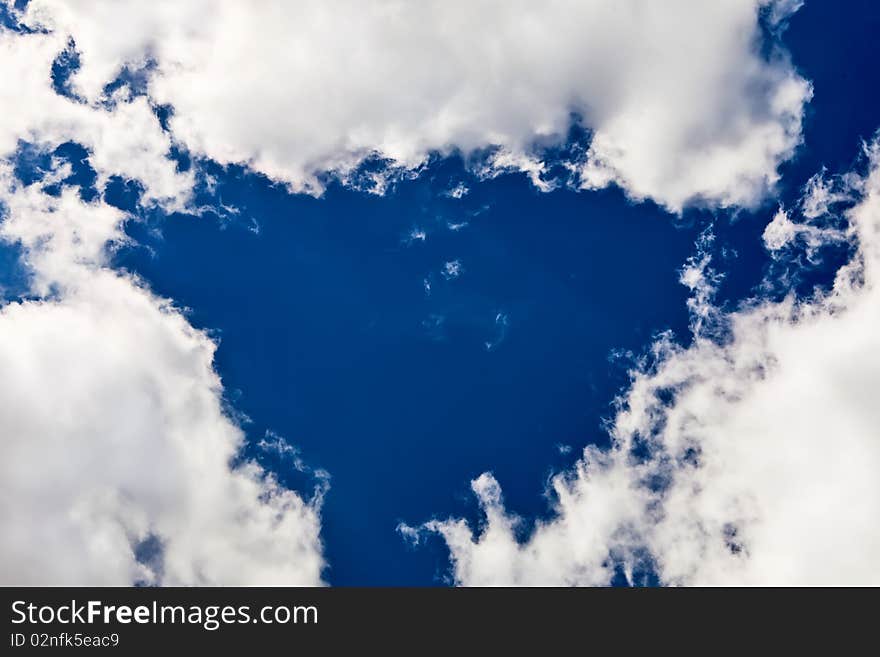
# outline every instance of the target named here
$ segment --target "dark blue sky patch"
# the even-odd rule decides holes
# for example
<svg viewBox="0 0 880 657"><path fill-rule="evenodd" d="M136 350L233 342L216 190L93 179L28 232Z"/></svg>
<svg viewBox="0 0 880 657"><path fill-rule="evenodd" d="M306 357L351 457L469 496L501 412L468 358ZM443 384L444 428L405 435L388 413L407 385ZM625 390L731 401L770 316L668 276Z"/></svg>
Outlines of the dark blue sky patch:
<svg viewBox="0 0 880 657"><path fill-rule="evenodd" d="M301 448L305 461L332 473L323 524L333 584L432 583L445 558L441 549L411 550L394 531L398 521L416 522L437 513L478 515L466 488L469 479L490 468L499 477L511 508L532 518L547 513L541 489L549 472L574 462L584 444L607 441L599 423L625 380L625 369L608 364L611 349L642 350L657 330L670 329L687 339L686 291L677 283L677 270L692 252L697 226L678 227L651 204L631 205L619 191L538 193L520 174L479 182L466 172L460 158L435 162L419 179L400 182L390 196L378 197L331 186L322 199L291 195L260 177L240 172L218 178L215 197L238 211L219 222L213 217L172 217L161 226L162 238L151 236L149 224L131 222L129 233L147 247L121 251L117 263L143 275L156 290L190 309L194 325L219 330L218 367L228 391L241 391L234 404L253 421L246 427L253 442L273 430ZM454 181L465 181L471 191L460 200L444 195ZM560 445L574 445L574 450L562 454Z"/></svg>
<svg viewBox="0 0 880 657"><path fill-rule="evenodd" d="M52 152L35 144L20 142L13 160L13 174L20 183L27 186L42 180L52 168Z"/></svg>
<svg viewBox="0 0 880 657"><path fill-rule="evenodd" d="M877 36L880 31L880 6L872 0L845 0L841 2L808 2L791 18L789 27L783 36L783 42L798 70L813 83L814 97L806 107L805 128L805 142L796 158L782 167L784 195L792 193L823 166L834 172L846 171L856 160L856 149L861 140L869 140L878 128L877 106L880 101L880 69L877 65Z"/></svg>
<svg viewBox="0 0 880 657"><path fill-rule="evenodd" d="M86 202L92 202L97 196L97 175L89 160L89 153L82 145L72 142L65 142L54 148L48 148L44 145L25 142L20 142L13 158L13 174L18 182L26 186L44 181L47 175L57 168L66 164L70 166L70 175L54 183L45 185L43 189L48 195L58 196L63 186L75 186L79 188L80 198Z"/></svg>
<svg viewBox="0 0 880 657"><path fill-rule="evenodd" d="M132 547L135 559L138 563L148 568L156 577L159 583L164 573L164 546L160 537L156 534L150 533L143 539L134 543ZM144 586L152 583L141 581L135 583L135 586Z"/></svg>
<svg viewBox="0 0 880 657"><path fill-rule="evenodd" d="M21 300L27 295L30 285L30 274L22 259L23 253L20 245L0 241L0 298L4 304L11 301ZM2 222L5 210L0 205L0 222Z"/></svg>
<svg viewBox="0 0 880 657"><path fill-rule="evenodd" d="M144 191L143 186L140 182L133 180L127 180L119 176L111 176L108 180L103 193L104 199L106 203L119 209L134 214L138 214L139 203Z"/></svg>
<svg viewBox="0 0 880 657"><path fill-rule="evenodd" d="M30 273L23 259L24 253L20 244L0 240L0 299L4 303L21 299L26 295L29 289ZM7 219L8 207L0 200L0 224Z"/></svg>
<svg viewBox="0 0 880 657"><path fill-rule="evenodd" d="M33 33L40 30L27 26L20 21L20 14L26 10L28 0L15 0L11 7L4 3L0 4L0 30L7 30L23 34Z"/></svg>
<svg viewBox="0 0 880 657"><path fill-rule="evenodd" d="M17 17L9 9L6 4L0 4L0 29L4 29L14 31L18 30L19 24Z"/></svg>
<svg viewBox="0 0 880 657"><path fill-rule="evenodd" d="M103 95L108 99L121 90L125 89L129 97L143 96L147 95L149 79L156 66L155 62L151 60L137 66L127 65L122 68L114 79L103 88Z"/></svg>
<svg viewBox="0 0 880 657"><path fill-rule="evenodd" d="M52 64L51 71L52 87L57 94L69 98L78 102L83 102L81 98L72 90L71 78L79 69L81 65L80 54L76 48L75 42L71 39L68 43L67 47L57 55Z"/></svg>

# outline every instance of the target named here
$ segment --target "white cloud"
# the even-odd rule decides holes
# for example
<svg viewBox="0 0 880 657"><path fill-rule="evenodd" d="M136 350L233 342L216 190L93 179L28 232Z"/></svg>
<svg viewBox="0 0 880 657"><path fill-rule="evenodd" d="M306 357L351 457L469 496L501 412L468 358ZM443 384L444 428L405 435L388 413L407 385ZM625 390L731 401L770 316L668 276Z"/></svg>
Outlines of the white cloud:
<svg viewBox="0 0 880 657"><path fill-rule="evenodd" d="M453 280L459 277L463 270L460 260L456 259L451 261L446 262L441 270L441 273L446 280Z"/></svg>
<svg viewBox="0 0 880 657"><path fill-rule="evenodd" d="M47 151L70 140L87 147L99 190L113 174L142 183L144 204L179 210L189 203L193 176L179 172L167 156L172 145L146 98L118 94L113 103L79 102L55 94L50 75L52 62L68 41L62 33L22 35L0 30L0 159L0 239L22 246L34 300L6 304L0 311L0 366L5 374L0 389L0 519L0 580L5 584L130 584L136 581L166 584L320 584L323 565L319 512L325 481L310 500L280 486L253 461L232 465L245 436L223 410L221 382L213 369L214 343L203 333L195 330L172 304L151 294L141 281L108 269L108 249L124 240L124 214L99 200L86 204L70 186L53 198L43 188L68 176L71 167L56 160L42 182L25 187L12 176L12 158L22 140ZM148 539L160 545L160 555L138 560L137 546Z"/></svg>
<svg viewBox="0 0 880 657"><path fill-rule="evenodd" d="M794 222L790 217L790 213L780 207L770 223L766 226L762 236L764 243L768 250L775 253L794 245L803 245L807 260L814 260L819 249L828 244L845 242L848 237L847 232L835 223L835 208L852 200L853 187L859 187L859 180L850 172L836 179L829 178L824 170L812 176L804 187L802 196L798 204L800 219Z"/></svg>
<svg viewBox="0 0 880 657"><path fill-rule="evenodd" d="M808 213L804 212L805 221L792 221L787 213L783 208L779 208L773 219L766 227L762 235L763 241L768 250L775 252L794 244L799 238L806 248L806 254L809 259L813 259L818 249L832 242L843 242L847 236L845 232L832 226L811 225ZM818 216L824 216L824 211Z"/></svg>
<svg viewBox="0 0 880 657"><path fill-rule="evenodd" d="M115 104L112 109L77 102L56 94L51 84L51 67L56 55L66 47L66 37L59 34L18 34L0 29L0 105L3 109L3 118L0 122L0 157L8 157L22 140L52 147L71 140L79 143L90 150L90 162L99 174L99 187L113 174L140 181L145 187L145 202L161 203L169 209L183 206L187 201L192 184L191 175L176 172L174 163L166 157L171 145L169 134L163 132L146 99L142 97Z"/></svg>
<svg viewBox="0 0 880 657"><path fill-rule="evenodd" d="M409 233L403 241L407 245L411 245L417 242L422 242L426 241L427 237L427 232L423 229L418 227L414 227Z"/></svg>
<svg viewBox="0 0 880 657"><path fill-rule="evenodd" d="M824 168L823 171L812 176L806 184L801 202L801 213L808 220L814 220L829 214L835 204L850 200L851 194L847 180L852 174L845 174L842 181L842 185L834 183L833 179L829 179Z"/></svg>
<svg viewBox="0 0 880 657"><path fill-rule="evenodd" d="M498 483L487 473L472 484L486 515L485 526L475 534L462 520L431 521L424 528L442 535L451 549L454 579L460 584L606 584L612 575L611 564L623 564L628 574L646 564L667 584L880 584L880 479L875 475L880 467L880 406L875 402L880 372L880 218L880 147L876 142L867 149L871 169L865 177L845 176L834 193L857 199L846 215L848 239L859 249L851 262L839 270L833 290L808 302L758 302L718 319L727 325L723 338L697 323L693 345L684 349L663 338L654 345L655 367L637 369L612 426L614 446L609 452L588 448L574 470L552 478L556 513L522 542L516 539L515 520L503 509ZM699 258L683 271L683 281L698 292L706 292L705 265ZM710 297L704 294L696 307L705 307ZM639 459L637 447L649 454Z"/></svg>
<svg viewBox="0 0 880 657"><path fill-rule="evenodd" d="M138 280L106 269L107 245L121 240L122 213L100 201L86 203L69 187L58 198L45 194L40 183L24 187L14 179L9 165L0 166L0 198L4 211L0 239L20 244L33 275L33 291L40 299L6 304L0 311L0 368L4 373L0 391L0 509L0 580L5 584L125 585L138 581L166 584L320 584L323 565L319 514L323 483L311 501L281 487L254 462L231 465L245 436L223 410L221 383L213 368L214 343L165 300L153 296ZM146 539L159 540L161 557L138 561L136 547ZM64 175L50 172L46 183Z"/></svg>
<svg viewBox="0 0 880 657"><path fill-rule="evenodd" d="M417 168L433 150L501 148L487 163L494 169L523 169L540 189L552 188L533 143L552 143L565 134L573 111L595 132L587 162L578 168L581 184L589 189L617 182L635 198L651 198L675 211L691 200L726 206L755 204L777 179L776 168L799 145L802 108L812 91L778 51L768 62L758 54L759 12L766 10L777 24L800 4L789 0L676 0L660 3L649 0L526 2L459 1L399 2L257 2L95 1L87 5L53 0L31 0L26 20L54 27L59 44L72 35L82 56L82 68L72 81L81 95L95 101L123 64L142 65L148 56L157 63L149 88L154 100L173 105L172 132L193 151L223 162L243 162L297 189L319 189L316 172L338 169L343 175L374 151L402 167Z"/></svg>
<svg viewBox="0 0 880 657"><path fill-rule="evenodd" d="M457 199L461 199L469 193L469 188L463 183L459 183L446 192L445 195L451 198Z"/></svg>

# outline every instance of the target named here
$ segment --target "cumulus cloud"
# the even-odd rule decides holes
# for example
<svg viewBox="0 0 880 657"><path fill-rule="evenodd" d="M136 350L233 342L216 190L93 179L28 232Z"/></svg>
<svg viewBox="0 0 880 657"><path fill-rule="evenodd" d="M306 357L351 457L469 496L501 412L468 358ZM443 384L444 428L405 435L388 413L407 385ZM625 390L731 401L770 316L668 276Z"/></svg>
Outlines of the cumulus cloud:
<svg viewBox="0 0 880 657"><path fill-rule="evenodd" d="M867 146L868 174L823 182L826 200L832 191L837 204L825 205L823 212L840 212L840 203L850 203L842 214L847 238L856 248L852 260L838 271L833 289L802 302L792 298L777 302L757 300L727 315L714 308L717 322L700 323L700 312L711 307L712 276L706 261L697 257L683 270L682 281L694 290L695 334L692 345L680 348L666 335L653 346L652 365L637 368L610 428L614 446L607 452L590 447L572 471L559 474L550 481L556 510L551 520L539 522L525 541L517 539L517 519L504 510L499 484L487 473L472 483L486 517L484 526L475 533L463 520L434 520L421 529L441 534L451 550L454 580L462 584L604 584L619 567L627 574L650 571L669 584L877 584L880 571L880 480L875 476L880 466L880 410L875 397L880 375L880 211L880 145ZM814 220L812 185L805 198L806 221Z"/></svg>
<svg viewBox="0 0 880 657"><path fill-rule="evenodd" d="M104 271L92 275L87 286L58 300L13 303L0 310L0 359L6 384L0 387L0 424L3 428L0 516L5 528L0 543L0 578L6 584L126 585L138 581L168 585L319 584L322 568L318 508L273 481L253 463L230 466L244 437L240 429L225 416L220 402L220 383L212 368L213 343L191 328L182 316L123 277ZM137 546L149 538L158 539L162 551L157 565L137 560Z"/></svg>
<svg viewBox="0 0 880 657"><path fill-rule="evenodd" d="M3 109L3 119L0 123L0 156L6 156L14 151L19 141L36 142L49 148L73 140L90 150L90 162L99 174L99 187L111 174L137 180L144 186L145 202L158 203L170 209L180 208L186 204L192 184L191 175L176 171L174 163L166 157L172 145L169 136L162 128L146 98L139 97L115 103L111 106L80 102L57 94L53 88L51 74L53 60L67 47L67 37L58 33L50 34L42 33L20 34L0 29L0 105Z"/></svg>
<svg viewBox="0 0 880 657"><path fill-rule="evenodd" d="M760 17L777 26L800 4L789 0L676 0L659 4L650 0L525 2L460 1L400 2L201 2L99 0L86 5L55 0L31 0L24 21L49 28L59 44L74 39L82 65L71 81L74 91L94 103L125 64L134 69L152 63L149 92L154 102L172 105L171 132L193 152L224 162L243 162L299 190L320 190L320 172L335 171L344 176L366 157L377 154L399 167L415 169L433 152L496 150L484 165L493 170L521 169L542 189L550 188L539 147L563 140L574 113L593 134L585 160L570 164L578 184L589 189L617 183L636 199L650 198L675 211L691 201L726 206L756 204L777 179L776 168L800 143L802 109L812 90L777 48L761 49L762 34Z"/></svg>
<svg viewBox="0 0 880 657"><path fill-rule="evenodd" d="M0 171L0 198L5 209L0 238L21 245L33 277L34 300L8 303L0 311L0 368L5 372L0 390L0 492L0 515L4 528L0 542L0 579L5 584L125 585L136 581L166 584L320 584L323 563L319 532L320 490L312 501L280 486L254 462L235 463L244 433L223 411L221 383L213 368L214 344L167 301L154 296L140 282L106 268L107 245L119 240L124 214L98 200L87 204L69 186L58 196L47 195L40 184L21 186L6 165ZM140 546L153 544L150 559L140 553Z"/></svg>
<svg viewBox="0 0 880 657"><path fill-rule="evenodd" d="M85 146L99 192L113 175L138 182L143 191L140 203L170 211L189 206L193 174L179 171L169 156L174 141L161 125L150 99L118 91L109 98L66 97L55 92L52 77L53 60L68 47L68 35L42 30L19 33L0 29L0 102L0 240L18 246L29 275L29 299L8 303L0 309L0 363L5 375L0 390L0 518L5 528L0 541L0 582L18 584L320 584L323 567L319 514L325 479L310 500L281 486L255 463L239 458L245 434L224 410L221 382L213 368L214 342L192 326L171 303L152 294L142 282L109 268L109 250L124 240L124 214L100 200L85 201L74 187L63 184L72 167L56 158L42 180L26 186L13 175L16 153L23 142L47 154L66 141Z"/></svg>

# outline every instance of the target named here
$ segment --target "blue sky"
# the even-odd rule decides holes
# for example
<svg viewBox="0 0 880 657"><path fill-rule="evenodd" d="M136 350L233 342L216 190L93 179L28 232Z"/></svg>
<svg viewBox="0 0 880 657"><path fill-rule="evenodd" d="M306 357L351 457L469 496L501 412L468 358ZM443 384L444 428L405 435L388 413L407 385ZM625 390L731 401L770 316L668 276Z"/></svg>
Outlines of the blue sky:
<svg viewBox="0 0 880 657"><path fill-rule="evenodd" d="M561 517L546 489L554 474L576 472L587 444L611 452L619 399L631 405L631 370L652 371L651 349L663 332L684 351L695 339L690 290L679 280L684 268L707 255L718 278L712 290L711 317L726 317L745 301L779 303L792 293L806 305L832 289L836 271L852 258L858 243L829 238L810 253L792 250L784 259L767 249L763 235L778 208L797 209L809 180L824 168L832 175L860 170L859 145L877 130L880 83L875 59L880 8L865 0L807 2L780 25L765 11L756 29L767 65L786 67L812 84L812 97L803 105L801 137L789 155L778 157L779 180L750 202L726 184L701 190L678 211L679 192L621 174L616 184L592 190L565 183L543 192L522 166L480 173L494 149L428 149L428 158L407 172L406 156L368 159L341 176L318 172L319 193L296 193L295 160L267 162L272 148L260 149L249 165L211 157L211 136L186 142L185 109L174 108L174 94L149 85L156 62L130 67L102 86L106 106L145 98L173 144L166 161L177 177L191 176L192 195L185 204L151 202L150 184L128 171L106 174L94 147L69 138L19 140L10 157L15 183L56 199L74 188L82 205L99 203L126 213L101 265L174 304L185 321L217 345L212 368L223 384L217 395L225 418L245 433L232 465L251 461L305 501L320 490L321 579L332 585L440 585L486 581L466 564L480 556L455 548L448 533L422 530L416 543L399 526L415 527L432 519L463 518L475 534L494 525L469 489L471 481L490 471L503 492L505 513L522 518L511 535L529 546L535 525ZM66 299L65 284L41 273L25 234L0 248L0 280L6 301ZM574 124L551 146L532 147L544 166L543 180L563 181L566 163L589 150L596 128L573 108L563 108ZM601 562L612 583L673 581L661 551L642 559L642 544L626 559L613 547ZM139 562L162 563L162 546L175 544L161 515L127 532ZM55 59L54 90L73 99L89 94L69 85L81 68L76 56ZM729 548L746 529L727 519L722 532ZM381 195L364 190L378 171L390 180ZM147 459L143 475L161 477L169 463ZM56 184L44 182L65 163L70 167ZM157 545L159 556L136 551L137 545ZM128 90L127 100L106 101L119 88ZM8 8L2 18L8 29L17 22ZM713 336L720 344L737 339L727 334ZM38 290L41 275L51 282L47 290ZM162 581L161 571L138 581Z"/></svg>
<svg viewBox="0 0 880 657"><path fill-rule="evenodd" d="M715 247L736 249L722 294L731 303L751 293L768 263L760 239L767 208L740 214L689 211L679 220L650 203L633 205L619 191L539 193L521 173L481 182L465 172L458 157L436 161L416 180L402 182L381 198L334 186L320 199L293 196L245 172L218 173L217 198L240 209L241 217L159 218L161 237L145 235L144 224L128 225L139 246L118 254L119 264L144 276L156 291L191 309L193 325L219 331L218 368L234 405L254 422L246 427L253 440L272 430L299 446L306 461L333 474L322 518L331 583L339 585L427 585L444 583L446 558L440 541L412 550L394 530L400 521L416 522L434 515L460 515L480 521L466 482L488 469L502 482L509 507L529 519L548 512L543 485L550 473L573 464L584 444L608 442L601 425L625 380L627 360L611 358L615 350L642 352L655 332L671 329L681 341L689 339L686 292L677 276L701 229L715 219L720 237ZM858 40L832 7L806 7L794 17L784 40L802 71L817 87L806 124L806 144L782 182L791 198L818 168L847 169L854 144L875 130L878 85L838 73L870 58L874 33L863 20ZM819 34L846 47L826 47L821 61L811 62L809 46ZM448 282L441 274L446 261L462 263L462 275ZM471 192L459 201L443 195L462 181ZM828 271L822 267L809 279L828 282ZM425 242L409 237L418 229L426 232ZM468 225L451 232L449 223Z"/></svg>
<svg viewBox="0 0 880 657"><path fill-rule="evenodd" d="M140 246L117 255L119 264L146 277L156 291L192 309L193 324L219 331L218 368L234 406L254 421L246 428L255 439L272 430L301 447L303 459L332 473L323 518L333 582L343 584L430 584L442 568L437 556L410 549L395 532L396 524L438 514L474 512L464 494L468 480L489 467L505 482L509 501L528 516L546 509L541 493L548 472L574 461L575 454L560 455L559 446L606 440L599 425L616 390L625 382L625 365L608 362L612 349L640 350L655 330L687 331L685 295L675 273L691 250L696 230L657 220L656 209L630 206L615 190L589 195L564 192L541 194L516 174L476 184L464 201L443 199L446 176L461 175L460 163L439 162L436 169L380 199L332 187L321 200L291 197L257 179L231 180L219 189L225 203L235 203L244 217L221 222L212 216L164 224L159 239L144 237L144 224L131 224ZM448 281L443 275L446 262L460 261L462 274ZM414 229L425 230L427 238L407 243ZM647 239L634 246L628 237L635 230ZM260 217L258 234L251 231L250 217ZM448 223L468 223L455 232Z"/></svg>

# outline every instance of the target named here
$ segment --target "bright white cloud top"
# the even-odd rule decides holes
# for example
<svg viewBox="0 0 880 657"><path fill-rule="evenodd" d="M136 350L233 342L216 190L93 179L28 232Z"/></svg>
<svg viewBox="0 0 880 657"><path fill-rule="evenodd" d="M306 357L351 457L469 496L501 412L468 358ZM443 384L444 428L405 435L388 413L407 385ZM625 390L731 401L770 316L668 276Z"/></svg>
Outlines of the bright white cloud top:
<svg viewBox="0 0 880 657"><path fill-rule="evenodd" d="M0 578L4 584L321 584L320 503L282 488L253 461L231 466L244 434L224 410L211 339L141 281L108 267L107 251L121 239L124 214L100 201L85 202L69 189L58 198L15 181L9 162L21 140L50 148L70 140L85 145L101 182L116 174L144 185L144 204L187 209L193 180L166 157L173 144L221 163L244 163L297 191L320 191L319 175L329 170L343 176L372 154L415 170L432 154L496 148L488 169L521 168L544 186L540 146L561 141L576 113L593 135L588 154L571 165L576 186L589 190L617 183L633 199L650 199L676 213L691 202L718 207L755 206L777 183L777 168L800 145L802 113L812 91L780 50L760 56L759 14L781 22L797 2L768 0L567 2L176 2L31 0L22 21L47 30L26 35L0 31L0 202L3 206L2 239L21 245L34 274L30 301L9 303L0 310L0 523ZM798 238L851 240L859 250L828 295L808 303L758 303L726 317L712 307L706 262L695 261L683 280L695 290L693 311L704 320L687 350L661 341L657 368L636 373L614 425L614 449L587 449L576 470L553 479L558 514L518 544L497 483L488 473L473 482L488 522L476 536L463 521L433 521L426 526L446 538L460 584L602 584L610 581L609 553L632 567L648 557L664 583L857 583L880 573L880 504L877 382L880 377L880 159L873 145L869 174L836 182L817 181L797 221L782 211L765 232L768 248L782 251ZM168 131L162 129L147 98L122 95L105 104L104 89L124 68L149 65L148 100L174 107ZM57 95L50 84L51 62L73 40L82 60L71 81L80 101ZM163 545L161 569L137 560L134 546L154 535ZM840 202L851 202L848 233L829 230L820 220ZM649 442L651 457L637 464L630 453L636 439ZM718 343L710 327L729 323L729 341ZM644 482L663 479L661 492Z"/></svg>
<svg viewBox="0 0 880 657"><path fill-rule="evenodd" d="M496 166L521 168L539 177L543 167L533 145L565 137L573 111L595 135L586 161L576 165L578 182L588 189L617 183L636 199L651 198L675 211L691 200L726 206L755 204L777 179L776 168L800 142L802 106L811 96L810 84L798 76L780 51L767 60L759 56L759 13L763 8L780 21L793 3L747 0L653 2L649 0L528 1L330 2L155 2L100 0L88 3L36 0L29 4L29 18L74 39L83 63L72 84L83 97L95 101L124 64L137 68L155 62L149 93L156 101L173 105L172 133L191 150L221 162L243 162L299 190L319 187L315 174L328 170L348 171L373 152L406 168L417 168L431 152L501 147Z"/></svg>

